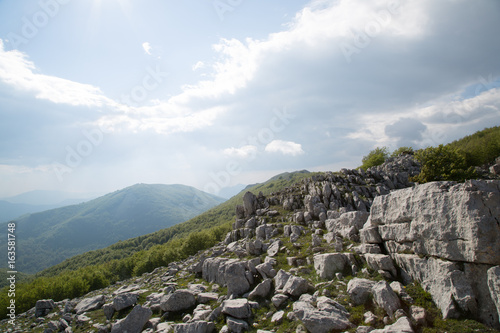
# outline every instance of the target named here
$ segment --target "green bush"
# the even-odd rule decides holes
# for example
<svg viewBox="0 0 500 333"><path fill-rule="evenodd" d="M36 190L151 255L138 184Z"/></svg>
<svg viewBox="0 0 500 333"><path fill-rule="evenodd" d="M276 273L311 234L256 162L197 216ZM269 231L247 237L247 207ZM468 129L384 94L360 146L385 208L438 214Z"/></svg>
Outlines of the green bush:
<svg viewBox="0 0 500 333"><path fill-rule="evenodd" d="M412 178L412 181L423 183L434 181L458 181L460 182L477 177L477 176L473 167L469 167L466 160L466 154L461 151L452 148L448 146L440 145L437 147L430 147L420 150L415 153L415 159L421 163L421 171L419 175Z"/></svg>
<svg viewBox="0 0 500 333"><path fill-rule="evenodd" d="M414 151L412 147L407 147L403 146L395 150L391 155L391 157L396 157L402 154L414 154Z"/></svg>
<svg viewBox="0 0 500 333"><path fill-rule="evenodd" d="M362 162L363 163L361 167L359 167L365 170L366 170L371 167L377 166L383 164L385 161L389 156L388 148L386 147L378 147L373 150L369 152L369 154L363 157Z"/></svg>

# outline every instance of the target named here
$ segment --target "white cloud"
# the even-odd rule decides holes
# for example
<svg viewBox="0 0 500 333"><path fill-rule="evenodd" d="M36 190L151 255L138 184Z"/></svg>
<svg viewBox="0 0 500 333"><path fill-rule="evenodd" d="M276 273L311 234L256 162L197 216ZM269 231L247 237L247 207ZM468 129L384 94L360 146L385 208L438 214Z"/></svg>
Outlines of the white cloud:
<svg viewBox="0 0 500 333"><path fill-rule="evenodd" d="M203 61L199 61L194 65L192 66L192 70L195 71L197 70L205 67L205 63Z"/></svg>
<svg viewBox="0 0 500 333"><path fill-rule="evenodd" d="M149 42L144 42L142 45L143 48L145 53L149 55L153 55L152 54L151 52L152 48Z"/></svg>
<svg viewBox="0 0 500 333"><path fill-rule="evenodd" d="M28 60L25 54L17 50L5 51L3 42L0 38L0 80L19 90L26 91L34 94L36 98L47 100L57 104L66 104L76 106L86 106L101 107L107 105L117 106L115 102L103 95L100 89L94 86L75 82L61 78L38 73L35 65L32 61Z"/></svg>
<svg viewBox="0 0 500 333"><path fill-rule="evenodd" d="M282 153L283 155L287 155L296 156L304 154L301 144L296 143L291 141L273 140L268 144L266 145L265 150L266 152L275 153Z"/></svg>
<svg viewBox="0 0 500 333"><path fill-rule="evenodd" d="M258 150L256 146L252 145L246 145L239 148L235 148L233 147L224 149L223 153L227 156L241 158L243 159L250 158L254 157L257 153Z"/></svg>

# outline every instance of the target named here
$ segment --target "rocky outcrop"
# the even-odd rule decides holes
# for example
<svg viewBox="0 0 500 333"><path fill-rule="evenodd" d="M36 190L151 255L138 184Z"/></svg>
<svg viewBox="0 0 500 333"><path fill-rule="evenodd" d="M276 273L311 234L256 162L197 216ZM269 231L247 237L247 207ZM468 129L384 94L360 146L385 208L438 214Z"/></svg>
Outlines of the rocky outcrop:
<svg viewBox="0 0 500 333"><path fill-rule="evenodd" d="M402 155L378 167L367 170L342 170L337 173L320 173L291 187L269 195L245 193L242 205L236 207L236 217L232 229L221 243L186 259L76 299L59 302L40 300L34 308L19 318L33 318L30 324L17 330L87 331L110 332L242 332L250 330L264 333L275 331L278 326L290 325L287 330L297 332L337 332L351 330L358 332L418 332L435 319L425 309L417 305L404 285L416 280L429 293L445 318L472 317L498 328L500 290L499 233L499 181L471 181L464 184L445 182L415 185L408 178L418 172L418 166L409 155Z"/></svg>
<svg viewBox="0 0 500 333"><path fill-rule="evenodd" d="M491 280L495 280L494 273L486 273L500 262L500 200L500 181L478 181L474 180L459 184L452 182L435 182L393 192L387 195L375 198L368 221L360 232L362 240L367 243L377 243L383 247L400 268L401 275L406 281L417 280L430 293L443 314L444 318L457 318L465 314L477 318L491 326L500 328L496 303L498 299L498 294ZM382 255L365 254L368 263L373 256Z"/></svg>

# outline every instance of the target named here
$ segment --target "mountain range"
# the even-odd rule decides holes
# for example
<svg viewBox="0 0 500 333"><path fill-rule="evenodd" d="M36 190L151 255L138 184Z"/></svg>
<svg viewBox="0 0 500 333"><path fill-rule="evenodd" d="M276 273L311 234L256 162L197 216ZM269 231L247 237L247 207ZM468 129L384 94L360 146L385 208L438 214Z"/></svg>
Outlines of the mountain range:
<svg viewBox="0 0 500 333"><path fill-rule="evenodd" d="M137 184L87 202L82 203L22 216L15 221L16 225L17 250L16 269L26 273L35 273L43 269L59 263L65 259L84 252L101 248L119 241L146 234L171 226L189 219L226 200L185 185L161 185ZM0 227L3 234L8 230L4 222Z"/></svg>

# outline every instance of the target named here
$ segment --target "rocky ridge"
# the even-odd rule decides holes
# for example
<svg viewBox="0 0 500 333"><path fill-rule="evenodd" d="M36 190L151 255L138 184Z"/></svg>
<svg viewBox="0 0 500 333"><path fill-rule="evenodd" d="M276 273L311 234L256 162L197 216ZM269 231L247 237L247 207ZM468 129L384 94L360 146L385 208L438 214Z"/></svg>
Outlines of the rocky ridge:
<svg viewBox="0 0 500 333"><path fill-rule="evenodd" d="M417 332L432 324L432 316L426 308L419 306L409 291L416 281L429 294L444 318L474 318L493 328L500 329L500 243L494 241L500 238L500 180L470 181L463 184L440 182L416 185L409 181L410 176L418 174L419 166L410 155L402 155L368 171L344 169L337 173L318 174L294 186L269 195L245 193L242 205L236 207L236 219L224 242L184 260L89 294L81 298L61 301L39 300L34 308L16 319L17 328L9 328L11 332L211 332L376 332Z"/></svg>

